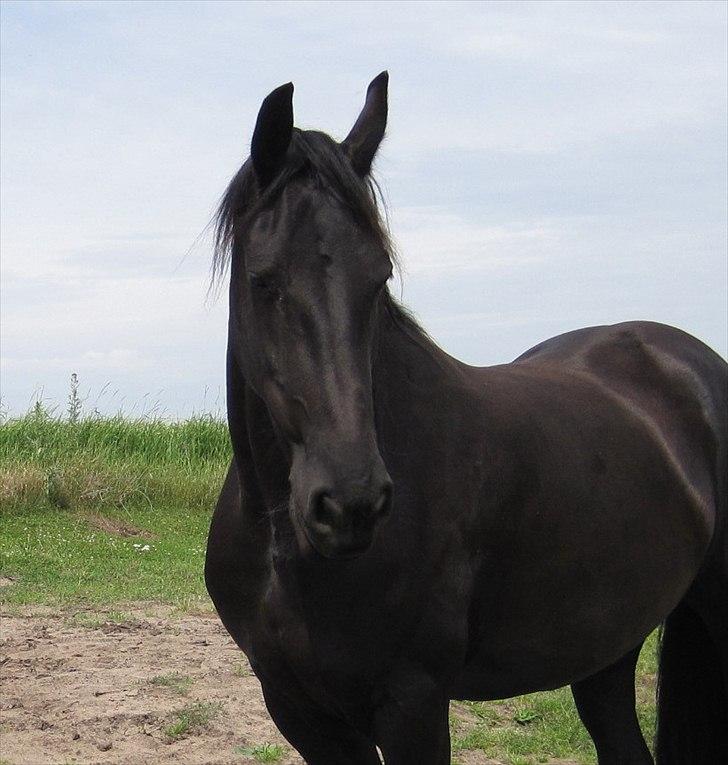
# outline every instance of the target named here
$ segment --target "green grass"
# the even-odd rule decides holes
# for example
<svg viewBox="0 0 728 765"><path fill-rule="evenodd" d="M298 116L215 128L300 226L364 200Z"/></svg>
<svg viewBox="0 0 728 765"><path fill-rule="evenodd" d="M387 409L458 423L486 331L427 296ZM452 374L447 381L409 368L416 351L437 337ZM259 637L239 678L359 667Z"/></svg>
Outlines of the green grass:
<svg viewBox="0 0 728 765"><path fill-rule="evenodd" d="M122 611L115 611L105 611L101 614L91 612L83 611L75 613L67 620L69 625L76 627L80 626L89 629L100 629L107 625L120 624L129 625L139 623L132 615Z"/></svg>
<svg viewBox="0 0 728 765"><path fill-rule="evenodd" d="M83 603L108 605L124 601L153 600L185 607L207 602L202 577L205 539L209 524L209 514L189 509L183 505L129 506L122 512L107 511L106 516L136 526L139 532L135 536L125 537L100 531L82 513L72 510L52 510L21 507L4 512L1 521L3 542L0 560L0 573L15 580L12 585L0 588L0 601L9 604L66 604Z"/></svg>
<svg viewBox="0 0 728 765"><path fill-rule="evenodd" d="M233 669L233 674L237 677L243 678L251 676L253 673L247 661L240 661L236 663Z"/></svg>
<svg viewBox="0 0 728 765"><path fill-rule="evenodd" d="M286 749L278 744L265 743L260 745L249 747L236 747L234 751L239 754L254 758L257 761L263 763L273 763L279 761L286 753Z"/></svg>
<svg viewBox="0 0 728 765"><path fill-rule="evenodd" d="M108 623L125 623L133 619L123 606L130 601L157 601L188 609L210 606L202 578L205 543L211 513L231 456L226 425L207 416L176 424L160 421L92 418L69 423L39 410L25 417L0 423L0 574L6 586L0 586L0 603L5 609L40 604L66 606L70 611L68 623L90 629L103 629ZM468 750L480 751L509 765L533 765L559 758L587 765L596 763L592 743L579 721L568 688L496 702L454 702L450 711L454 763ZM654 734L655 636L651 636L639 660L637 684L638 712L648 743ZM164 730L170 739L179 738L210 722L220 706L197 701L178 710ZM263 762L274 762L286 752L277 745L263 744L237 751ZM149 682L183 695L188 691L190 679L182 676L160 675ZM249 667L241 662L232 672L241 678L249 674ZM101 605L104 613L93 613Z"/></svg>
<svg viewBox="0 0 728 765"><path fill-rule="evenodd" d="M197 416L185 421L175 422L146 418L130 419L119 416L110 418L92 417L73 423L51 415L40 407L23 417L8 419L0 425L0 464L4 464L6 460L37 464L52 464L59 460L66 461L70 455L101 458L106 462L146 465L162 463L179 467L197 467L211 463L224 463L229 457L229 441L226 423L209 416Z"/></svg>
<svg viewBox="0 0 728 765"><path fill-rule="evenodd" d="M554 759L569 759L584 765L595 765L596 757L592 742L578 718L570 690L564 688L553 691L531 694L495 702L455 702L454 706L461 714L450 714L453 745L453 762L458 762L458 752L480 750L509 765L535 765ZM654 684L657 634L653 633L646 642L639 660L637 676L637 705L642 729L648 743L653 740L655 723Z"/></svg>
<svg viewBox="0 0 728 765"><path fill-rule="evenodd" d="M193 685L193 681L190 677L174 673L169 674L154 676L149 681L150 684L170 689L181 695L187 694Z"/></svg>
<svg viewBox="0 0 728 765"><path fill-rule="evenodd" d="M165 422L160 420L112 418L91 418L72 423L50 416L41 409L24 417L10 420L0 425L0 498L4 506L30 502L60 509L89 507L116 508L184 503L191 508L208 508L219 490L219 481L230 458L229 438L226 424L210 417L198 417L182 422Z"/></svg>
<svg viewBox="0 0 728 765"><path fill-rule="evenodd" d="M195 732L196 730L207 726L210 722L222 709L222 704L218 702L202 702L198 701L184 707L173 713L173 721L162 729L165 734L169 739L177 739Z"/></svg>
<svg viewBox="0 0 728 765"><path fill-rule="evenodd" d="M26 416L0 424L0 529L3 542L0 551L0 575L14 580L10 586L0 587L0 603L21 605L30 604L116 603L128 600L154 600L186 607L208 602L202 579L205 543L210 517L231 455L226 424L205 416L182 422L91 418L71 424L39 410Z"/></svg>

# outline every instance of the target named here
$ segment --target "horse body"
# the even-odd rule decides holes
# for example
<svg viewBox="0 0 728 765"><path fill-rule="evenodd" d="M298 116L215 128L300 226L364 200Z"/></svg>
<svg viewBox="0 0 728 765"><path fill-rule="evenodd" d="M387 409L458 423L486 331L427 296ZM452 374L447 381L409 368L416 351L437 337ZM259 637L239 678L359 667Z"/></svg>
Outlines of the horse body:
<svg viewBox="0 0 728 765"><path fill-rule="evenodd" d="M631 366L635 354L677 362L668 349L653 346L646 338L657 333L676 342L684 336L663 326L638 324L612 328L594 328L556 339L493 377L501 399L495 406L508 414L500 421L502 444L508 429L516 447L507 457L516 496L494 506L486 498L474 516L487 519L487 527L480 536L478 553L483 559L475 584L478 620L471 627L474 654L459 677L455 696L497 698L571 683L607 666L638 644L677 605L698 572L711 539L716 521L715 472L717 453L700 465L684 464L675 454L697 454L705 445L706 429L718 439L716 415L722 402L715 399L695 419L689 414L682 429L672 428L668 440L660 422L675 423L681 415L657 384L653 390L639 390L619 373L621 365ZM705 390L698 378L688 405L693 405ZM500 479L497 473L483 483L484 495ZM657 383L670 387L669 369ZM462 535L473 540L475 527Z"/></svg>
<svg viewBox="0 0 728 765"><path fill-rule="evenodd" d="M353 412L345 424L300 441L296 417L314 418L310 397L281 415L239 352L248 341L240 307L244 300L233 260L228 361L228 413L235 456L211 525L206 568L207 585L225 626L247 654L262 684L269 710L283 733L310 763L378 763L377 744L388 763L449 763L447 705L450 698L490 699L572 684L579 711L597 746L601 762L650 762L626 689L642 640L683 603L702 618L718 657L717 673L728 681L728 540L726 533L726 363L698 341L670 327L643 322L580 330L546 341L509 364L487 368L468 367L437 348L384 293L371 317L369 384L358 376L331 381L323 372L319 385L347 389ZM293 483L301 480L304 456L327 481L323 499L315 481L301 506ZM366 363L346 349L343 320L331 330L340 367L366 371ZM348 500L320 464L331 456L329 440L339 452ZM393 509L372 527L372 513L387 502ZM275 396L289 395L290 383L282 371ZM296 204L283 193L284 209L298 215ZM345 543L336 548L330 540L338 528ZM351 527L339 519L343 508L351 511ZM716 734L712 752L726 751ZM727 713L723 696L714 714ZM614 700L607 716L601 709L606 700ZM376 442L357 452L357 441ZM335 410L336 398L321 409Z"/></svg>

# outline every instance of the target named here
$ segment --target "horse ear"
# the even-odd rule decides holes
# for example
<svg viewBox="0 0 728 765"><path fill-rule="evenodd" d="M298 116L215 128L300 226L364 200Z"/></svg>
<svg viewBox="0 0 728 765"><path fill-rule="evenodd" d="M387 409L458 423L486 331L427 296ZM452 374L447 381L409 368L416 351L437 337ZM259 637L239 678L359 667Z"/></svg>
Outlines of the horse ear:
<svg viewBox="0 0 728 765"><path fill-rule="evenodd" d="M388 72L384 71L373 80L368 87L364 107L350 132L341 145L347 154L356 172L361 176L367 175L370 171L372 162L385 132L387 119L387 98Z"/></svg>
<svg viewBox="0 0 728 765"><path fill-rule="evenodd" d="M261 186L267 185L282 166L290 143L293 127L293 108L292 104L293 84L288 83L273 90L263 101L256 122L251 144L251 156L255 173Z"/></svg>

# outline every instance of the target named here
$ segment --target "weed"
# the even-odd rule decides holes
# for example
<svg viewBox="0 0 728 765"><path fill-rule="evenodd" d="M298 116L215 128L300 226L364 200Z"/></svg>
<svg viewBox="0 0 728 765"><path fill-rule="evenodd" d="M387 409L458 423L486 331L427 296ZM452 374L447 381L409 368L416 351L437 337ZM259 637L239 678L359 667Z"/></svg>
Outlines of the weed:
<svg viewBox="0 0 728 765"><path fill-rule="evenodd" d="M532 708L523 708L516 711L513 716L513 720L520 725L526 725L540 718L540 714Z"/></svg>
<svg viewBox="0 0 728 765"><path fill-rule="evenodd" d="M56 468L51 468L48 472L46 478L46 496L50 505L63 510L69 506L69 501L63 485L63 480L62 473Z"/></svg>
<svg viewBox="0 0 728 765"><path fill-rule="evenodd" d="M219 713L223 705L219 702L198 702L187 705L173 714L176 719L171 723L163 728L163 731L168 738L173 739L179 738L193 732L197 729L206 727L213 718Z"/></svg>
<svg viewBox="0 0 728 765"><path fill-rule="evenodd" d="M278 744L267 743L251 747L236 747L234 751L239 754L250 757L251 756L260 763L274 763L281 759L286 754L286 749Z"/></svg>
<svg viewBox="0 0 728 765"><path fill-rule="evenodd" d="M100 629L106 621L99 615L84 612L74 613L68 621L70 626L81 627L88 629Z"/></svg>
<svg viewBox="0 0 728 765"><path fill-rule="evenodd" d="M177 693L183 695L188 693L193 684L192 678L174 673L155 676L148 681L154 685L170 688Z"/></svg>
<svg viewBox="0 0 728 765"><path fill-rule="evenodd" d="M246 661L240 661L235 664L232 671L235 676L243 678L251 676L254 674L251 669L249 665Z"/></svg>
<svg viewBox="0 0 728 765"><path fill-rule="evenodd" d="M73 614L68 623L72 626L77 626L89 629L99 629L109 625L130 625L138 623L129 613L120 611L94 612L81 611Z"/></svg>
<svg viewBox="0 0 728 765"><path fill-rule="evenodd" d="M67 411L68 415L68 422L74 424L78 422L81 416L82 402L78 392L79 381L76 373L72 373L70 380L70 389L68 399Z"/></svg>
<svg viewBox="0 0 728 765"><path fill-rule="evenodd" d="M41 422L50 419L50 414L39 398L34 404L29 415L29 417L37 422Z"/></svg>

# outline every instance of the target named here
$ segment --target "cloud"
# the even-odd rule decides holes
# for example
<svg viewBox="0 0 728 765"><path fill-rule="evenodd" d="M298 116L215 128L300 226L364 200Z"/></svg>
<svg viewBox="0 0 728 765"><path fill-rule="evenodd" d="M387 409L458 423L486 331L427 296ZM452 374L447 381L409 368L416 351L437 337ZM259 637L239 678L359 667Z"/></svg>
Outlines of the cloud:
<svg viewBox="0 0 728 765"><path fill-rule="evenodd" d="M206 390L219 390L224 378L226 300L206 306L210 240L199 239L227 182L244 158L260 101L275 85L294 79L296 123L344 136L360 110L368 81L384 67L391 73L389 134L378 159L379 177L389 186L394 230L405 267L404 295L450 351L479 363L510 358L543 337L578 323L647 316L683 325L726 353L725 221L726 157L726 5L721 3L419 3L415 14L410 3L5 4L2 11L2 315L3 403L22 409L35 386L64 401L68 374L81 369L84 384L97 391L108 382L131 402L162 390L166 408L179 413L199 406Z"/></svg>
<svg viewBox="0 0 728 765"><path fill-rule="evenodd" d="M141 357L136 349L122 348L117 348L104 351L89 350L79 354L75 353L69 356L27 357L23 358L5 357L4 362L5 372L9 374L30 375L50 371L65 376L71 370L84 376L90 374L99 372L112 375L120 371L127 373L136 373L148 371L153 367L152 359Z"/></svg>
<svg viewBox="0 0 728 765"><path fill-rule="evenodd" d="M558 245L557 232L542 224L534 225L531 220L510 226L486 226L443 208L412 207L398 209L393 224L393 231L398 247L403 254L403 262L407 274L462 271L469 275L474 271L490 272L506 269L519 269L554 256Z"/></svg>

